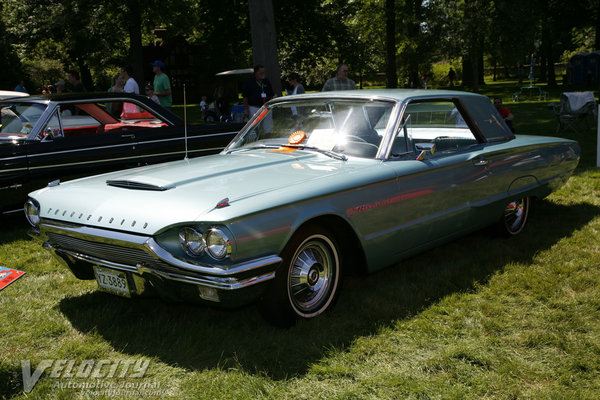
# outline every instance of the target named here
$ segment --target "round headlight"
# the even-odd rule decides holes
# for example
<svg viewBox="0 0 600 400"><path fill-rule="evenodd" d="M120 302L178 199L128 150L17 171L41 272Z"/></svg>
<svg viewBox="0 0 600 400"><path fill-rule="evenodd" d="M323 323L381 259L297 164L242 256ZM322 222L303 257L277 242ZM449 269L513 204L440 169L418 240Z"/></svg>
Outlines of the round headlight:
<svg viewBox="0 0 600 400"><path fill-rule="evenodd" d="M24 210L26 218L31 225L35 228L38 228L40 223L39 206L33 200L28 200L24 206Z"/></svg>
<svg viewBox="0 0 600 400"><path fill-rule="evenodd" d="M231 240L228 236L223 230L216 228L212 228L206 232L206 236L205 240L207 248L207 253L212 257L218 260L223 259L231 253Z"/></svg>
<svg viewBox="0 0 600 400"><path fill-rule="evenodd" d="M179 240L182 247L189 255L195 256L199 256L205 251L206 245L204 240L203 235L194 229L189 227L183 227L179 232Z"/></svg>

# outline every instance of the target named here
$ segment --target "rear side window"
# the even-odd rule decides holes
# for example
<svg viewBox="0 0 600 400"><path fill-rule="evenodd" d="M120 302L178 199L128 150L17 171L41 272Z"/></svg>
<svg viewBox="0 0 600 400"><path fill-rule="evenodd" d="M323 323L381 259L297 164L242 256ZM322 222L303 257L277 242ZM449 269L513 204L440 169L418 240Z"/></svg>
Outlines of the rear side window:
<svg viewBox="0 0 600 400"><path fill-rule="evenodd" d="M487 141L495 141L506 140L514 138L514 135L500 116L490 100L486 96L472 95L461 98L461 100L469 111L472 117L473 122L475 123Z"/></svg>

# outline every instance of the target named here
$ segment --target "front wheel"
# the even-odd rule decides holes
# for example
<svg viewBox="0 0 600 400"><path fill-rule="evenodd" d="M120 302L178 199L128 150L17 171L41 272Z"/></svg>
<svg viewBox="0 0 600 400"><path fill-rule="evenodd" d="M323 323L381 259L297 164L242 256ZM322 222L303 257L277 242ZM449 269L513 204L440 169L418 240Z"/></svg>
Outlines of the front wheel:
<svg viewBox="0 0 600 400"><path fill-rule="evenodd" d="M309 319L317 316L332 308L339 294L341 278L341 262L342 255L334 237L328 230L318 225L311 225L300 230L293 236L282 254L283 262L276 274L275 278L261 300L261 312L268 321L278 326L290 326L298 319Z"/></svg>

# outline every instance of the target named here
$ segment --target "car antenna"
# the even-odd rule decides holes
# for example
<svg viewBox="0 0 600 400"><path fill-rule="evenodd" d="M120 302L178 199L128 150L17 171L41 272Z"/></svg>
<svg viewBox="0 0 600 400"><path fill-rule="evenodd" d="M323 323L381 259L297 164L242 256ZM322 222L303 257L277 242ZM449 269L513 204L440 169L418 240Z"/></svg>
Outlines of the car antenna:
<svg viewBox="0 0 600 400"><path fill-rule="evenodd" d="M183 90L184 110L184 133L185 151L185 155L184 160L188 160L188 148L187 127L187 114L186 107L187 109L186 100L186 86L184 82L183 86Z"/></svg>

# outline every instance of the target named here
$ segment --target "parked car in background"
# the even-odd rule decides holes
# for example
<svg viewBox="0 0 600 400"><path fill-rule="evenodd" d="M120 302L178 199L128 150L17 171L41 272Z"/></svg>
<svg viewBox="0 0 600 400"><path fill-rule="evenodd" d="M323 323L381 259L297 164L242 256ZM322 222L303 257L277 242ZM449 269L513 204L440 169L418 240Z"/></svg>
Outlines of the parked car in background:
<svg viewBox="0 0 600 400"><path fill-rule="evenodd" d="M92 94L86 93L13 98L0 102L0 211L20 209L29 192L58 179L63 180L120 169L184 158L186 145L184 139L184 122L178 117L145 97L128 94L112 94L108 93ZM220 152L244 125L240 124L188 126L188 156L192 157Z"/></svg>
<svg viewBox="0 0 600 400"><path fill-rule="evenodd" d="M166 296L233 307L257 299L265 317L276 324L288 325L298 318L311 319L330 309L339 295L343 274L352 268L371 273L422 251L492 224L507 237L523 232L533 199L541 199L565 183L579 162L579 144L569 139L512 134L487 97L457 91L380 90L332 92L283 97L268 102L220 154L133 169L63 183L32 192L24 210L34 233L79 279L96 279L100 289L128 297L153 291Z"/></svg>

